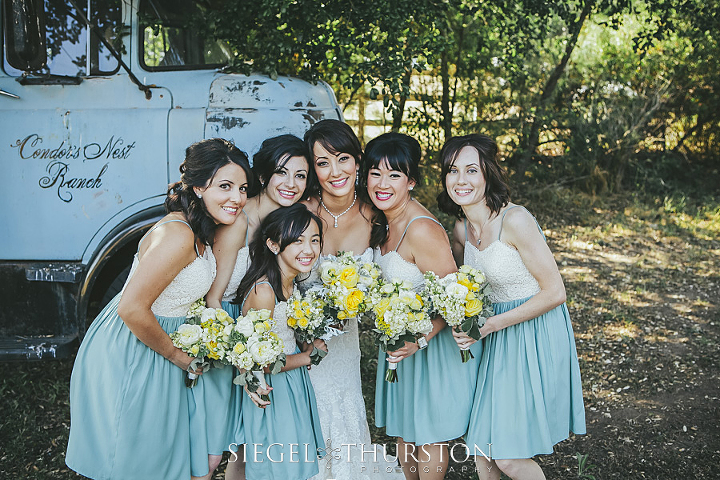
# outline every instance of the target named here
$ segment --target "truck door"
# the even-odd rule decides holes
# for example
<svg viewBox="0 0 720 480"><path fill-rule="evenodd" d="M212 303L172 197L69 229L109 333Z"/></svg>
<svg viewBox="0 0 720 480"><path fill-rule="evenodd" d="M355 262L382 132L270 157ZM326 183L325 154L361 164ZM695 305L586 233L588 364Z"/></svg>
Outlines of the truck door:
<svg viewBox="0 0 720 480"><path fill-rule="evenodd" d="M79 5L82 11L129 64L131 2L126 0L3 0L3 55L0 76L0 156L6 181L2 193L3 207L0 211L0 224L5 232L0 237L0 262L3 266L0 304L10 305L27 296L28 286L24 280L45 284L33 294L36 302L19 317L11 308L0 312L0 334L35 335L46 333L77 333L74 310L78 286L87 267L83 262L107 229L148 206L161 204L168 184L167 155L167 121L172 98L165 89L154 89L149 97L134 84L110 51L88 27L73 5ZM26 59L32 53L47 52L46 58L34 65ZM30 44L33 27L40 32L34 44Z"/></svg>

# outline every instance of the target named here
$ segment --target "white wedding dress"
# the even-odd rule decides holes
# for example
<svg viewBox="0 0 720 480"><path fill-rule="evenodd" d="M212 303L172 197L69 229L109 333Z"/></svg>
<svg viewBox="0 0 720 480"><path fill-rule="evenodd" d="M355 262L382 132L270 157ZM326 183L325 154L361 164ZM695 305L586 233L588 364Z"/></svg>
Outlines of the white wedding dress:
<svg viewBox="0 0 720 480"><path fill-rule="evenodd" d="M315 392L320 420L327 456L319 461L320 473L311 480L346 480L405 479L394 457L384 455L384 448L379 445L372 445L367 419L360 374L360 357L358 322L352 319L347 322L343 334L333 337L327 342L328 353L319 365L314 365L310 370L310 378ZM333 255L320 257L309 277L301 282L300 287L303 290L320 283L318 266ZM369 247L362 255L354 257L361 262L373 262L373 250ZM374 382L374 378L365 380Z"/></svg>

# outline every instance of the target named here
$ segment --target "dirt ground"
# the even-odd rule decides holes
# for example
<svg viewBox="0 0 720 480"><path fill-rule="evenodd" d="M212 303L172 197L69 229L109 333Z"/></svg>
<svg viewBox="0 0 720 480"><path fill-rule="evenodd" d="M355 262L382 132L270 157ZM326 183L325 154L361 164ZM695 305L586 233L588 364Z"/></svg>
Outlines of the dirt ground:
<svg viewBox="0 0 720 480"><path fill-rule="evenodd" d="M720 381L720 242L718 213L689 215L672 211L665 205L641 205L622 197L599 207L587 199L576 205L532 207L544 229L565 280L582 373L588 434L572 437L556 446L554 454L537 458L548 479L701 479L720 478L716 468L720 463ZM4 364L0 390L4 415L0 416L0 478L78 478L63 465L69 424L68 387L72 363L72 359L49 363ZM374 348L363 339L363 376L374 375ZM473 479L471 463L453 464L447 479ZM383 442L382 432L373 429L374 441ZM372 399L372 382L366 382L368 400ZM372 402L368 414L372 421Z"/></svg>

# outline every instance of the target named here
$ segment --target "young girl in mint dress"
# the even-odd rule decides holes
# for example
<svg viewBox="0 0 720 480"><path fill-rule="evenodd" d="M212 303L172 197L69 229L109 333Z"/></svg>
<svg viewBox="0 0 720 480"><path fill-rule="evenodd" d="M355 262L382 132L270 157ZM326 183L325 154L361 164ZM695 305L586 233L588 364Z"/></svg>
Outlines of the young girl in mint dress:
<svg viewBox="0 0 720 480"><path fill-rule="evenodd" d="M219 227L213 247L213 252L217 260L217 276L205 299L210 308L223 308L233 319L240 315L240 305L236 301L237 289L249 266L249 240L267 214L283 206L289 206L305 198L308 184L312 184L308 155L303 141L294 135L286 134L266 139L253 157L252 170L255 184L259 184L260 188L250 187L249 198L241 216L234 224ZM244 443L240 411L243 393L242 388L231 383L238 371L233 367L227 366L222 368L214 368L207 372L192 391L191 427L195 433L191 439L192 473L194 478L209 480L222 459L222 453ZM226 480L244 479L244 462L238 457L237 461L230 463L226 470Z"/></svg>
<svg viewBox="0 0 720 480"><path fill-rule="evenodd" d="M251 266L238 289L238 297L243 299L242 310L245 315L251 309L266 309L272 312L273 323L272 330L283 340L287 361L281 372L275 375L265 374L269 390L244 395L241 409L246 459L245 475L248 480L305 480L318 473L318 449L324 447L315 396L307 371L313 345L303 344L302 352L296 344L294 332L287 324L287 300L295 289L295 279L298 274L310 272L321 251L322 221L301 204L278 209L269 214L261 224L250 245ZM316 340L314 346L327 351L324 341ZM264 401L258 396L269 391L270 402Z"/></svg>
<svg viewBox="0 0 720 480"><path fill-rule="evenodd" d="M473 346L472 351L475 358L464 364L449 327L440 316L433 320L433 330L419 343L405 342L405 346L394 352L379 351L376 382L375 411L376 426L385 428L387 435L398 437L398 456L407 479L443 479L448 461L447 442L465 435L470 412L481 345ZM370 199L377 209L371 244L375 247L375 261L381 266L385 280L399 279L410 282L418 292L424 285L424 272L431 271L442 277L457 270L445 230L426 208L412 198L411 192L419 180L420 145L415 139L399 133L386 133L374 139L366 145L363 173ZM388 362L397 364L398 381L392 384L384 380Z"/></svg>
<svg viewBox="0 0 720 480"><path fill-rule="evenodd" d="M250 167L246 156L229 142L221 139L210 139L191 145L181 166L181 181L171 186L165 205L169 213L152 228L140 242L128 279L121 293L109 303L91 325L81 344L72 372L70 388L71 423L66 462L70 468L87 477L99 479L186 479L190 477L190 435L188 393L183 381L192 359L174 346L168 334L184 323L189 306L208 292L215 274L215 261L210 247L217 224L232 224L238 216L244 203Z"/></svg>
<svg viewBox="0 0 720 480"><path fill-rule="evenodd" d="M533 216L523 207L510 203L508 187L502 170L497 161L497 145L487 136L474 134L450 139L441 152L444 191L437 197L441 210L458 217L454 232L454 253L466 264L481 270L490 284L495 313L481 329L483 347L472 412L465 443L475 455L479 479L499 479L501 471L513 479L544 479L543 471L531 458L535 455L553 453L553 445L567 438L570 432L585 434L585 419L579 367L573 332L565 300L565 289L555 261ZM475 342L463 334L456 334L457 343L462 347Z"/></svg>

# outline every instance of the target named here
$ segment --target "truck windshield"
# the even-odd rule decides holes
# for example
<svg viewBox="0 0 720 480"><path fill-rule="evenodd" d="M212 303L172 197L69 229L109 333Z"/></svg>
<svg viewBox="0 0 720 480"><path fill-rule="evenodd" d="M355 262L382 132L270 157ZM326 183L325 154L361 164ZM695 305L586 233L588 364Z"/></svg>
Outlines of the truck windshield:
<svg viewBox="0 0 720 480"><path fill-rule="evenodd" d="M97 35L90 33L87 27L70 3L64 0L44 0L45 45L47 53L47 64L38 73L68 76L106 75L114 73L118 67L118 62L100 41ZM79 3L84 13L112 45L119 47L121 41L120 36L122 0L84 0ZM4 55L4 70L10 75L20 75L24 73L8 62L8 55Z"/></svg>
<svg viewBox="0 0 720 480"><path fill-rule="evenodd" d="M141 40L143 46L142 67L148 70L173 70L207 68L217 68L226 65L231 56L229 48L220 42L209 39L193 28L192 22L197 20L201 15L201 8L197 3L190 0L144 0L141 4L139 15Z"/></svg>

